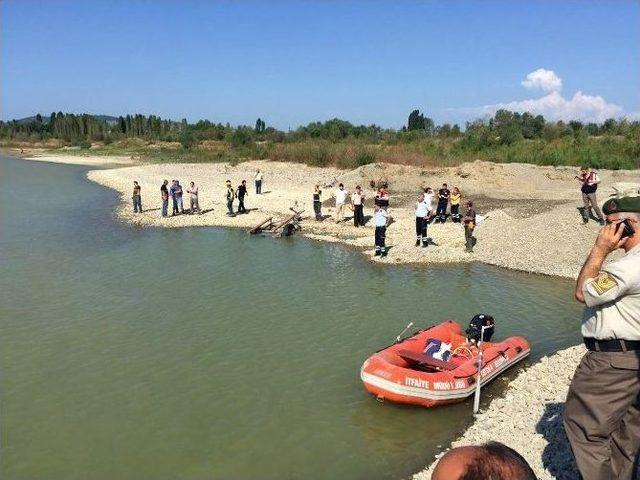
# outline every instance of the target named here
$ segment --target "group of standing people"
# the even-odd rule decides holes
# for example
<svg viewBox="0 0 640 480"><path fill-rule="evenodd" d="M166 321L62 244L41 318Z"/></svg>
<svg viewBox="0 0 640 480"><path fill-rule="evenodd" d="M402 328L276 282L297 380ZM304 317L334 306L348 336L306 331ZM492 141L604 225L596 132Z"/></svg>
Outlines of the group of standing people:
<svg viewBox="0 0 640 480"><path fill-rule="evenodd" d="M429 243L427 232L428 225L433 221L435 223L445 223L447 216L446 210L448 205L451 205L450 211L453 223L463 223L465 230L465 246L467 252L472 253L474 244L473 232L476 225L476 213L471 200L467 201L465 205L466 209L463 216L460 215L460 206L462 195L459 188L455 186L451 192L445 182L442 187L438 192L438 199L435 211L433 205L434 193L432 188L428 187L424 189L424 193L419 194L417 198L415 210L416 216L416 239L415 246L427 247Z"/></svg>
<svg viewBox="0 0 640 480"><path fill-rule="evenodd" d="M169 202L171 201L172 207L172 212L171 216L179 215L185 213L184 209L183 198L184 191L180 181L176 179L170 181L165 179L160 187L161 201L162 202L161 213L162 217L168 217ZM228 211L227 215L234 216L233 205L235 199L237 198L239 203L237 213L247 213L248 211L243 203L248 194L246 184L246 180L242 180L241 184L235 190L231 185L231 181L227 179L226 186L225 197ZM196 213L201 214L202 212L199 205L199 189L192 180L185 192L189 195L190 206L189 213L192 214ZM142 213L141 187L138 181L134 181L132 199L134 213ZM258 169L254 178L256 194L260 195L262 191L263 173Z"/></svg>
<svg viewBox="0 0 640 480"><path fill-rule="evenodd" d="M445 182L439 190L438 193L437 209L436 210L434 223L445 223L447 218L447 208L450 204L450 212L451 218L454 223L460 223L461 219L460 210L461 192L458 187L454 187L453 190L449 190L448 185ZM433 196L433 191L428 187L430 195Z"/></svg>
<svg viewBox="0 0 640 480"><path fill-rule="evenodd" d="M462 200L462 194L458 186L450 190L445 182L438 191L436 207L434 201L436 197L432 188L428 187L418 196L415 207L416 240L415 245L425 247L429 246L429 239L427 235L427 228L430 223L445 223L447 218L447 209L450 205L450 215L454 223L464 223L465 231L465 243L466 251L472 253L474 242L473 232L476 225L476 214L472 201L467 201L464 216L460 212L460 207ZM343 222L348 199L350 199L353 212L353 221L355 227L365 226L364 203L366 197L360 185L356 186L355 190L351 195L341 182L331 195L335 202L334 222L338 223ZM376 256L386 256L387 250L385 243L386 231L390 218L388 210L389 204L389 195L386 185L382 185L378 190L374 198L374 213L373 217L375 226L374 245ZM322 213L322 190L316 184L313 194L313 202L315 217L318 222L324 220Z"/></svg>
<svg viewBox="0 0 640 480"><path fill-rule="evenodd" d="M226 184L226 189L225 196L227 208L227 216L233 216L236 214L244 214L249 213L244 204L245 197L248 197L248 193L246 184L246 180L242 180L240 185L234 190L231 181L227 179ZM238 199L238 205L237 212L234 214L233 207L234 199ZM260 188L256 180L256 194L260 194Z"/></svg>
<svg viewBox="0 0 640 480"><path fill-rule="evenodd" d="M184 192L182 187L177 179L172 180L170 186L168 180L165 179L160 188L162 207L162 217L167 217L169 201L171 198L172 208L172 216L184 214L183 195ZM198 188L193 181L192 181L186 191L189 194L190 204L189 214L202 213L199 206Z"/></svg>
<svg viewBox="0 0 640 480"><path fill-rule="evenodd" d="M365 226L364 209L364 204L366 197L360 185L357 185L354 192L350 194L345 188L344 184L340 183L337 188L332 192L332 196L335 200L335 210L334 219L337 224L345 220L345 211L347 207L347 199L350 199L351 206L353 213L353 221L355 227ZM324 220L322 213L322 191L319 185L315 185L313 195L313 205L315 218L318 222Z"/></svg>
<svg viewBox="0 0 640 480"><path fill-rule="evenodd" d="M234 216L237 214L246 214L248 211L245 206L245 199L248 195L247 184L246 180L242 180L239 186L235 190L232 186L231 180L226 180L226 186L225 197L227 209L227 216ZM258 169L254 177L255 191L256 195L261 195L262 193L263 173ZM236 213L234 213L233 208L234 200L238 199L238 207Z"/></svg>

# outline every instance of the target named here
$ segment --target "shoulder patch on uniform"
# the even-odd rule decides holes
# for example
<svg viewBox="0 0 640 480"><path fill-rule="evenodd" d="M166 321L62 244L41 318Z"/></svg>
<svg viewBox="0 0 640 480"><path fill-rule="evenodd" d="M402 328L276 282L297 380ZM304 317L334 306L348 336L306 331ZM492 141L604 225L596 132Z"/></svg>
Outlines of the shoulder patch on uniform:
<svg viewBox="0 0 640 480"><path fill-rule="evenodd" d="M593 285L599 296L606 292L610 290L618 285L616 281L609 273L605 272L600 272L593 282Z"/></svg>

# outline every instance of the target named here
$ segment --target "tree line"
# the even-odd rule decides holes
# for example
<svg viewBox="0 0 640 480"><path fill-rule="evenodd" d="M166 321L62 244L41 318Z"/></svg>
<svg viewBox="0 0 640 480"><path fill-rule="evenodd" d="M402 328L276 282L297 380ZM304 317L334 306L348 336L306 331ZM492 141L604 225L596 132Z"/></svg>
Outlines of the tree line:
<svg viewBox="0 0 640 480"><path fill-rule="evenodd" d="M313 122L287 132L269 126L259 117L254 126L214 123L206 119L190 124L185 118L178 122L151 115L136 114L116 117L99 117L94 115L53 112L47 118L39 115L24 120L0 121L0 138L18 141L39 141L53 138L74 144L81 144L89 142L109 142L126 138L140 138L151 141L180 142L186 149L204 141L223 141L237 147L244 146L257 142L287 143L318 139L333 142L349 139L361 139L369 143L387 143L410 142L422 139L451 139L462 142L468 149L479 150L501 145L510 145L527 140L543 140L548 141L568 137L580 142L589 137L610 136L622 136L640 142L640 122L623 119L609 119L601 123L585 123L578 121L547 121L540 115L499 110L491 117L466 123L464 130L457 124L436 125L434 121L416 109L409 113L406 125L399 129L386 129L377 125L355 125L348 121L336 118L323 122Z"/></svg>

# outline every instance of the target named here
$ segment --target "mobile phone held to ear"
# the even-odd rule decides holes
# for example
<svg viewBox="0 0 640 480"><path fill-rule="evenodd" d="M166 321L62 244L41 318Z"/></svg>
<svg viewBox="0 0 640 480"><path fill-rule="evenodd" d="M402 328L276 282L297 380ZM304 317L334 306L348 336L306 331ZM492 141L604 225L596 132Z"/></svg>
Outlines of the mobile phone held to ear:
<svg viewBox="0 0 640 480"><path fill-rule="evenodd" d="M631 225L628 219L626 219L621 222L620 223L621 227L618 228L623 228L623 232L621 236L621 238L630 237L634 235L635 231L633 227Z"/></svg>

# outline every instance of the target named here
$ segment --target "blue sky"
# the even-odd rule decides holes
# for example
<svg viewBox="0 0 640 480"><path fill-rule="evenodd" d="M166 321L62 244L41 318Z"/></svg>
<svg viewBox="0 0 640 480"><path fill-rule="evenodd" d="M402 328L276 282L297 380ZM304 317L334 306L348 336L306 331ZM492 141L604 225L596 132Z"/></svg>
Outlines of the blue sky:
<svg viewBox="0 0 640 480"><path fill-rule="evenodd" d="M3 120L59 110L102 114L151 113L170 118L253 124L258 116L277 127L287 129L312 121L340 117L356 123L374 123L387 127L402 127L411 108L419 108L438 122L471 120L506 105L515 110L528 108L552 118L602 119L608 115L637 117L640 110L640 3L634 0L592 1L391 1L259 2L169 1L120 1L4 0L0 5L2 69L0 115ZM543 68L540 81L523 85L526 75ZM561 79L561 90L555 80L546 85L544 79Z"/></svg>

